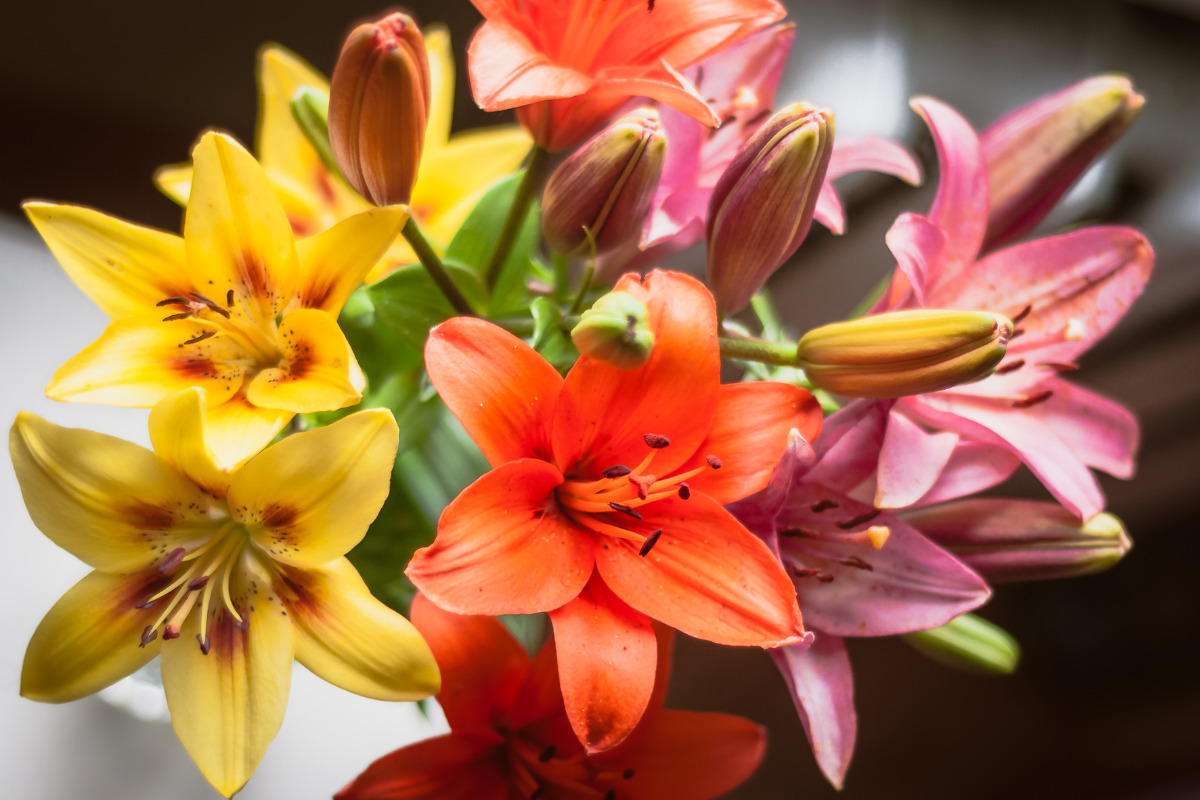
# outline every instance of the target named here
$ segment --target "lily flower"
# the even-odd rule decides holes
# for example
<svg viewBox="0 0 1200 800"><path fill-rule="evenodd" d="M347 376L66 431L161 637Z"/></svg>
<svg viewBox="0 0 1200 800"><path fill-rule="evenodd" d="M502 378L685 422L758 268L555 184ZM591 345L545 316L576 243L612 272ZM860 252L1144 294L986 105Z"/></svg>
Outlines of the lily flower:
<svg viewBox="0 0 1200 800"><path fill-rule="evenodd" d="M631 97L650 97L681 112L713 129L722 121L694 83L680 72L782 18L787 11L775 0L574 0L565 4L554 0L471 0L485 18L468 47L468 64L475 101L487 112L515 108L518 119L540 146L553 153L574 147L597 130Z"/></svg>
<svg viewBox="0 0 1200 800"><path fill-rule="evenodd" d="M1007 247L979 258L989 218L989 184L986 158L975 131L954 109L931 98L916 98L912 105L929 125L938 151L940 175L937 194L928 215L902 214L888 233L887 242L898 262L894 277L874 312L925 307L1000 312L1016 324L1004 358L990 377L941 391L900 399L891 410L915 423L884 447L883 459L906 464L902 486L888 484L888 475L881 475L880 507L899 508L909 505L936 481L947 449L933 441L938 432L949 432L965 440L1003 446L1022 459L1061 503L1083 520L1103 510L1103 496L1089 468L1131 478L1139 435L1134 415L1116 402L1065 380L1063 375L1078 369L1078 358L1115 325L1141 291L1152 270L1155 256L1145 237L1128 227L1094 226Z"/></svg>
<svg viewBox="0 0 1200 800"><path fill-rule="evenodd" d="M229 470L220 466L206 445L203 389L192 388L170 396L154 407L149 422L153 452L128 442L85 430L61 428L27 412L19 415L10 434L10 451L25 503L35 524L54 542L94 568L49 611L28 645L21 677L21 695L44 702L65 702L96 692L161 655L163 683L174 729L189 754L216 790L230 797L250 778L283 721L294 657L321 678L358 694L391 701L421 699L439 690L438 670L428 647L408 621L373 598L344 554L363 537L387 495L399 432L389 410L362 411L320 429L291 436Z"/></svg>
<svg viewBox="0 0 1200 800"><path fill-rule="evenodd" d="M431 107L417 179L409 206L410 213L435 242L448 243L478 200L493 183L516 170L532 145L529 136L517 125L508 125L450 135L454 97L454 61L447 30L434 26L423 33L430 66ZM296 236L308 236L328 229L343 220L373 207L334 173L330 172L294 120L290 103L300 87L311 87L328 94L329 80L293 53L278 45L265 45L258 56L259 116L254 149L266 172L269 184L284 208ZM181 204L187 203L192 179L192 164L164 166L155 173L156 184L167 196ZM418 261L405 239L398 237L365 279L374 282L400 266Z"/></svg>
<svg viewBox="0 0 1200 800"><path fill-rule="evenodd" d="M352 217L323 233L297 243L261 166L234 140L221 134L207 133L193 151L196 172L182 237L135 225L86 208L27 202L26 212L72 280L114 319L100 338L58 369L46 391L51 399L145 408L190 385L205 388L210 445L225 467L264 447L296 414L342 408L360 401L365 379L336 320L343 303L403 227L408 215L402 207L378 208Z"/></svg>
<svg viewBox="0 0 1200 800"><path fill-rule="evenodd" d="M655 660L654 619L694 637L724 644L775 647L805 639L792 583L766 546L722 507L764 487L793 427L815 438L823 417L810 393L789 384L760 382L720 385L715 304L699 281L678 273L654 271L644 281L627 275L615 287L645 304L654 346L645 364L626 370L583 355L564 379L537 352L503 329L477 318L455 318L433 329L424 355L433 385L494 467L445 508L434 543L416 552L406 572L422 593L442 608L462 614L550 613L568 719L589 753L612 749L630 734L650 702Z"/></svg>
<svg viewBox="0 0 1200 800"><path fill-rule="evenodd" d="M559 684L555 645L548 641L533 660L497 619L480 616L460 616L439 608L419 594L412 605L412 621L427 639L442 671L444 688L437 698L451 726L451 733L414 744L378 759L336 796L334 800L429 800L452 797L489 799L544 797L559 800L647 800L670 797L674 800L707 800L735 788L755 771L765 752L766 731L749 720L730 715L661 709L669 674L671 633L668 629L660 636L653 699L641 724L620 748L601 754L588 754L577 742L568 725Z"/></svg>

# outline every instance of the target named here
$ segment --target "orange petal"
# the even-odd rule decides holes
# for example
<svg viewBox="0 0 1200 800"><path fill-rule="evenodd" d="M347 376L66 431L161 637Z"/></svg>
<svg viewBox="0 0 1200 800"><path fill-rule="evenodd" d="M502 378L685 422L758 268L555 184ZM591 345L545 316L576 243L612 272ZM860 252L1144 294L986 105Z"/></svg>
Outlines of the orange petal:
<svg viewBox="0 0 1200 800"><path fill-rule="evenodd" d="M663 2L646 11L646 4L630 0L623 0L643 17L614 26L604 49L604 63L647 63L656 58L681 68L689 66L765 27L783 18L787 11L775 0L689 0L685 2Z"/></svg>
<svg viewBox="0 0 1200 800"><path fill-rule="evenodd" d="M506 713L513 707L514 698L530 666L531 660L519 643L495 617L458 615L439 608L419 593L414 599L410 613L412 621L432 651L442 675L442 688L437 697L452 729L489 728L501 712Z"/></svg>
<svg viewBox="0 0 1200 800"><path fill-rule="evenodd" d="M583 356L568 374L555 411L553 433L554 458L571 477L599 477L601 472L614 464L636 465L649 451L642 437L647 433L668 437L671 445L657 452L651 468L656 475L670 474L693 455L707 433L717 404L720 366L714 301L706 288L698 281L682 273L652 271L642 284L634 274L621 278L614 290L628 292L647 304L648 323L656 338L651 358L641 367L625 371Z"/></svg>
<svg viewBox="0 0 1200 800"><path fill-rule="evenodd" d="M564 480L555 466L533 459L523 459L503 465L488 473L464 490L443 512L434 544L416 551L405 572L419 590L440 607L464 614L536 613L560 607L576 597L593 571L593 535L567 521L557 509L552 492Z"/></svg>
<svg viewBox="0 0 1200 800"><path fill-rule="evenodd" d="M807 390L788 384L769 382L747 382L720 386L717 408L709 434L689 462L680 468L680 472L706 466L707 455L717 456L721 463L720 469L707 469L687 482L692 490L704 492L723 506L761 490L766 486L772 471L786 449L789 431L795 427L808 443L816 439L823 421L823 413L819 404Z"/></svg>
<svg viewBox="0 0 1200 800"><path fill-rule="evenodd" d="M555 369L523 341L495 325L475 318L458 317L432 329L425 350L426 365L432 382L445 403L458 418L491 464L495 466L520 458L533 457L550 460L549 426L563 381Z"/></svg>
<svg viewBox="0 0 1200 800"><path fill-rule="evenodd" d="M799 641L804 632L793 583L766 545L712 499L695 493L687 500L668 498L640 508L646 518L636 526L646 534L660 528L663 532L651 551L643 558L636 543L625 540L611 540L606 548L596 548L597 568L614 592L630 606L689 635L722 644L775 647Z"/></svg>
<svg viewBox="0 0 1200 800"><path fill-rule="evenodd" d="M525 37L506 26L485 22L476 32L468 47L468 65L473 95L478 105L486 111L495 111L519 106L543 99L573 97L586 92L592 85L592 79L579 71L552 63L548 57L534 48Z"/></svg>
<svg viewBox="0 0 1200 800"><path fill-rule="evenodd" d="M567 715L580 742L592 753L609 750L624 741L638 724L647 708L654 688L657 647L651 619L625 605L596 575L576 599L561 608L551 611L563 698Z"/></svg>
<svg viewBox="0 0 1200 800"><path fill-rule="evenodd" d="M501 746L505 741L496 733L464 730L420 742L395 751L377 760L335 796L335 800L506 800L509 796L509 783Z"/></svg>
<svg viewBox="0 0 1200 800"><path fill-rule="evenodd" d="M256 406L302 413L333 410L353 405L361 400L365 380L350 346L338 325L335 315L316 309L299 308L288 314L279 325L279 337L284 349L280 366L262 370L250 383L246 391L246 398Z"/></svg>

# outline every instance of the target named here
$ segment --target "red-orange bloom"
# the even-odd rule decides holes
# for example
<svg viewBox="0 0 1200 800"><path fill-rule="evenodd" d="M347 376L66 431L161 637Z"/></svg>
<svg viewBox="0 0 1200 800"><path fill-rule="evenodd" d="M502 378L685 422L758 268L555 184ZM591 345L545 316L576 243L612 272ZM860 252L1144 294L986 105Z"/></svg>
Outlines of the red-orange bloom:
<svg viewBox="0 0 1200 800"><path fill-rule="evenodd" d="M776 0L471 0L486 19L469 45L468 63L474 98L487 111L517 108L517 116L539 145L552 152L571 148L595 131L633 95L653 98L712 127L721 121L690 80L678 72L782 18L786 11Z"/></svg>
<svg viewBox="0 0 1200 800"><path fill-rule="evenodd" d="M483 319L457 318L432 329L425 353L428 372L437 390L494 467L445 508L434 544L415 553L406 573L426 596L443 608L463 614L550 613L567 715L580 741L593 753L615 747L633 730L650 700L657 656L652 618L690 635L723 644L774 647L799 641L805 636L792 582L767 547L722 507L764 487L793 427L811 442L821 426L821 409L808 392L792 385L762 382L721 385L714 299L697 280L678 273L654 271L643 282L628 274L615 287L643 301L656 344L645 365L625 371L583 356L564 379L527 344Z"/></svg>
<svg viewBox="0 0 1200 800"><path fill-rule="evenodd" d="M670 631L661 637L653 702L641 725L620 748L598 755L587 755L576 741L565 716L555 660L555 648L548 642L533 660L495 618L458 615L441 610L418 594L412 608L412 620L431 647L443 676L443 691L437 696L453 732L403 748L379 759L337 795L335 800L507 800L511 798L541 798L545 800L660 800L708 800L734 788L756 771L765 750L765 730L751 721L731 715L660 709L669 671Z"/></svg>

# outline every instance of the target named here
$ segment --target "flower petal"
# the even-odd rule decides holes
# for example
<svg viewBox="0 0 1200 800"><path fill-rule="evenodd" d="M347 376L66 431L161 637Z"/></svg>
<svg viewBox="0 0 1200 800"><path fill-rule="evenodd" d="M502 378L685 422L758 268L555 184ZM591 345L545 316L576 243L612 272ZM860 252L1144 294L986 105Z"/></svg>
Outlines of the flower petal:
<svg viewBox="0 0 1200 800"><path fill-rule="evenodd" d="M205 440L221 469L229 471L259 452L273 440L294 417L293 412L283 409L258 407L247 401L244 388L220 405L208 408L205 414Z"/></svg>
<svg viewBox="0 0 1200 800"><path fill-rule="evenodd" d="M814 209L813 218L835 234L840 235L845 231L845 214L843 204L830 179L826 177L821 186Z"/></svg>
<svg viewBox="0 0 1200 800"><path fill-rule="evenodd" d="M10 452L24 501L34 524L56 544L94 568L110 572L134 572L155 564L166 552L193 544L199 527L208 520L209 499L202 490L153 453L137 445L89 430L62 428L27 412L19 413L10 434Z"/></svg>
<svg viewBox="0 0 1200 800"><path fill-rule="evenodd" d="M468 67L473 96L477 104L486 111L503 110L545 99L573 97L585 93L592 85L591 78L571 68L554 64L547 56L540 52L520 33L506 25L485 21L476 31L468 47Z"/></svg>
<svg viewBox="0 0 1200 800"><path fill-rule="evenodd" d="M795 429L789 432L787 449L772 472L767 486L760 492L726 507L750 531L764 540L777 556L775 518L787 497L795 480L812 466L815 460L815 454L812 447Z"/></svg>
<svg viewBox="0 0 1200 800"><path fill-rule="evenodd" d="M596 575L573 601L550 612L566 714L579 740L591 754L609 750L624 741L638 724L648 706L655 682L657 649L654 629L649 618L625 605Z"/></svg>
<svg viewBox="0 0 1200 800"><path fill-rule="evenodd" d="M744 382L719 386L717 407L710 430L692 458L677 471L682 472L706 466L706 456L715 455L720 459L721 469L708 469L688 481L690 489L704 493L723 505L739 500L764 488L787 447L789 431L795 428L806 441L814 441L821 429L823 413L819 403L807 390L788 384L769 382Z"/></svg>
<svg viewBox="0 0 1200 800"><path fill-rule="evenodd" d="M438 665L422 637L408 620L373 597L357 571L346 558L338 558L318 569L282 568L282 583L277 590L292 618L295 628L295 652L298 661L321 678L348 691L378 700L409 701L429 697L439 691Z"/></svg>
<svg viewBox="0 0 1200 800"><path fill-rule="evenodd" d="M857 720L853 696L853 678L849 659L842 638L821 633L808 648L792 646L771 651L771 656L783 675L819 766L834 788L841 789L854 749L857 731Z"/></svg>
<svg viewBox="0 0 1200 800"><path fill-rule="evenodd" d="M176 235L132 224L87 208L34 202L28 202L22 207L67 274L105 313L114 318L144 312L163 299L184 294L193 288L187 273L183 239Z"/></svg>
<svg viewBox="0 0 1200 800"><path fill-rule="evenodd" d="M797 641L804 632L792 582L764 543L743 527L731 514L705 495L693 494L690 499L666 498L640 508L645 521L624 525L647 536L659 528L663 533L646 557L640 556L638 544L614 538L596 550L597 568L614 593L633 608L689 635L722 644L773 647Z"/></svg>
<svg viewBox="0 0 1200 800"><path fill-rule="evenodd" d="M158 610L135 608L154 593L165 578L156 569L136 575L113 575L97 571L90 573L64 594L38 626L27 649L21 675L21 696L43 702L66 702L94 693L140 668L158 653L159 641L155 640L143 647L139 646L142 630L156 620Z"/></svg>
<svg viewBox="0 0 1200 800"><path fill-rule="evenodd" d="M1055 381L1053 397L1027 411L1040 419L1057 433L1072 451L1087 465L1123 479L1132 478L1135 470L1134 457L1138 449L1140 435L1137 419L1129 409L1115 401L1063 380Z"/></svg>
<svg viewBox="0 0 1200 800"><path fill-rule="evenodd" d="M450 137L454 102L455 74L455 63L448 30L443 25L431 25L423 29L424 43L428 59L430 75L430 108L426 130L426 143L421 167L425 168L424 155L440 150Z"/></svg>
<svg viewBox="0 0 1200 800"><path fill-rule="evenodd" d="M876 307L876 311L892 310L906 306L907 293L910 288L918 306L927 306L927 290L935 284L943 269L943 260L947 245L946 234L925 216L904 212L895 221L885 236L886 243L897 262L896 272L887 291Z"/></svg>
<svg viewBox="0 0 1200 800"><path fill-rule="evenodd" d="M928 432L900 413L894 411L889 416L883 443L880 450L874 506L878 508L902 508L914 504L932 488L947 465L959 441L958 435L951 432Z"/></svg>
<svg viewBox="0 0 1200 800"><path fill-rule="evenodd" d="M921 183L921 170L917 162L903 146L886 139L870 135L836 140L827 171L827 180L835 180L853 172L870 171L892 175L913 186Z"/></svg>
<svg viewBox="0 0 1200 800"><path fill-rule="evenodd" d="M510 797L510 786L501 747L504 741L500 736L490 732L472 730L451 733L416 743L397 750L375 761L361 774L334 796L336 800L505 800Z"/></svg>
<svg viewBox="0 0 1200 800"><path fill-rule="evenodd" d="M821 485L837 491L848 492L875 475L877 469L878 455L884 439L888 417L893 402L886 400L859 400L849 404L832 415L825 421L820 438L814 443L819 460L805 475L805 482L810 485Z"/></svg>
<svg viewBox="0 0 1200 800"><path fill-rule="evenodd" d="M1020 459L1008 449L1001 446L970 441L959 441L937 481L919 501L919 505L927 505L984 491L1006 480L1020 465Z"/></svg>
<svg viewBox="0 0 1200 800"><path fill-rule="evenodd" d="M556 370L539 354L515 336L487 321L460 316L431 329L425 350L425 360L430 379L444 402L460 421L491 464L496 467L519 458L534 457L549 460L551 454L549 425L563 382Z"/></svg>
<svg viewBox="0 0 1200 800"><path fill-rule="evenodd" d="M721 119L692 82L663 59L656 63L644 66L607 68L601 71L590 94L594 102L610 97L647 97L675 109L709 128L720 126Z"/></svg>
<svg viewBox="0 0 1200 800"><path fill-rule="evenodd" d="M180 164L165 165L156 169L153 175L153 180L157 188L170 199L181 206L186 206L190 193L193 171L191 162L178 163Z"/></svg>
<svg viewBox="0 0 1200 800"><path fill-rule="evenodd" d="M416 551L405 573L430 600L442 608L462 614L536 613L558 608L576 597L593 571L593 536L562 515L553 499L553 490L563 482L562 475L553 465L533 459L523 459L497 467L469 486L443 511L434 544Z"/></svg>
<svg viewBox="0 0 1200 800"><path fill-rule="evenodd" d="M512 710L517 692L530 668L531 660L523 648L498 619L489 616L459 615L439 608L421 593L414 598L410 614L413 623L425 639L435 658L442 677L442 687L436 697L453 729L486 729L492 724L498 712Z"/></svg>
<svg viewBox="0 0 1200 800"><path fill-rule="evenodd" d="M361 400L365 379L350 347L333 314L317 309L299 308L288 314L279 324L279 336L283 349L280 366L262 370L254 377L246 389L246 400L257 406L300 413L331 410L353 405Z"/></svg>
<svg viewBox="0 0 1200 800"><path fill-rule="evenodd" d="M254 541L276 560L288 565L313 568L322 566L346 553L361 540L386 499L400 434L390 410L375 409L355 413L327 426L289 436L252 459L233 476L227 502L234 519L246 525Z"/></svg>
<svg viewBox="0 0 1200 800"><path fill-rule="evenodd" d="M297 299L301 306L325 311L336 317L349 296L363 281L377 261L385 254L408 220L408 210L400 205L372 209L350 217L327 230L298 242L299 276Z"/></svg>
<svg viewBox="0 0 1200 800"><path fill-rule="evenodd" d="M255 150L265 170L282 170L302 183L309 183L314 170L323 169L320 158L295 121L291 109L291 102L300 88L306 86L328 92L328 80L293 52L277 44L266 44L258 52L259 115L255 139Z"/></svg>
<svg viewBox="0 0 1200 800"><path fill-rule="evenodd" d="M149 429L151 442L156 454L182 474L214 496L225 497L228 487L230 474L221 468L205 439L205 407L203 390L194 387L169 396L155 405L149 417ZM241 466L240 462L231 467L230 472Z"/></svg>

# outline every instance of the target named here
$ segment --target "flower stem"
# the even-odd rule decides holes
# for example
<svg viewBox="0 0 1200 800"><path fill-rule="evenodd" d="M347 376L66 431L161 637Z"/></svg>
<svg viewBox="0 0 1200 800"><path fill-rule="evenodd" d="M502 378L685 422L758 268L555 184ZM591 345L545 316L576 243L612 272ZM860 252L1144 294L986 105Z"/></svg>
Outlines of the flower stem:
<svg viewBox="0 0 1200 800"><path fill-rule="evenodd" d="M795 366L796 344L787 342L781 343L776 343L759 340L724 337L719 337L720 352L722 357L766 363L776 366Z"/></svg>
<svg viewBox="0 0 1200 800"><path fill-rule="evenodd" d="M528 165L518 186L484 273L485 283L489 289L493 289L524 220L536 189L542 183L542 175L549 162L549 153L536 144L531 151Z"/></svg>
<svg viewBox="0 0 1200 800"><path fill-rule="evenodd" d="M434 282L456 312L463 315L476 316L476 313L469 302L454 283L444 265L422 234L414 218L410 217L402 230L403 235Z"/></svg>

